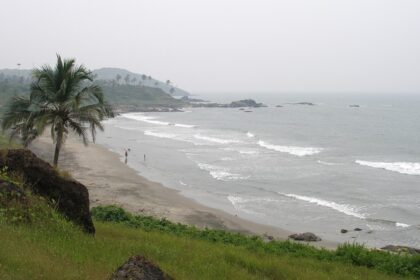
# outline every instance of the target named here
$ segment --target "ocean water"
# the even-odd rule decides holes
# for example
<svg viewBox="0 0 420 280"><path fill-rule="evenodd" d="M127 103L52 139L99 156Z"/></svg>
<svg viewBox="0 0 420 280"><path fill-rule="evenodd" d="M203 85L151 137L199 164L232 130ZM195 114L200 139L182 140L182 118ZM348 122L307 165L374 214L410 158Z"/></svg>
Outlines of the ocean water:
<svg viewBox="0 0 420 280"><path fill-rule="evenodd" d="M105 132L98 136L98 143L121 155L123 161L124 148L130 148L127 164L136 169L141 175L175 189L205 205L223 210L249 220L298 232L310 231L319 235L325 240L363 243L369 246L379 246L394 244L420 247L420 98L415 96L351 95L347 96L321 95L301 96L249 95L257 100L265 102L270 107L253 109L249 113L236 109L198 108L188 109L180 113L127 113L105 122ZM313 106L286 104L300 101L309 101L317 104ZM340 229L349 229L349 233L341 234ZM226 97L219 95L218 100L225 101ZM360 232L353 231L355 227L363 228ZM357 109L349 104L359 104Z"/></svg>

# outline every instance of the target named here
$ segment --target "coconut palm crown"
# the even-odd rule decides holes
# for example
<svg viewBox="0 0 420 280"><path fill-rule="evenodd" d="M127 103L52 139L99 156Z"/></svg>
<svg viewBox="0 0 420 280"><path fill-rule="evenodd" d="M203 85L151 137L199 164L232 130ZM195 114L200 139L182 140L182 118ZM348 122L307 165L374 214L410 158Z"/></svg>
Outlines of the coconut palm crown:
<svg viewBox="0 0 420 280"><path fill-rule="evenodd" d="M74 59L63 59L58 54L55 68L46 65L32 71L33 80L29 97L14 97L8 105L2 121L2 129L11 131L11 137L19 136L26 147L49 127L55 148L53 163L57 166L60 151L68 134L72 132L81 137L85 145L89 144L88 134L90 133L94 142L97 128L103 132L102 120L114 116L111 106L105 101L100 87L92 83L92 73L82 65L77 66Z"/></svg>

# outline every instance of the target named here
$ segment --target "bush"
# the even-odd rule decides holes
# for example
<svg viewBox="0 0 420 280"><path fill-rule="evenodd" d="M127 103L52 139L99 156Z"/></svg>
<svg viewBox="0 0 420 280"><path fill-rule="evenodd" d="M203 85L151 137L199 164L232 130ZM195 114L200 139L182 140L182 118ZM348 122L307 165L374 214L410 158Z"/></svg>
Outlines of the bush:
<svg viewBox="0 0 420 280"><path fill-rule="evenodd" d="M390 274L396 274L404 276L413 276L420 279L420 256L400 255L382 251L368 249L362 245L354 244L345 244L338 247L337 250L328 250L289 241L276 241L266 242L257 236L248 236L241 234L221 230L209 229L199 229L193 226L189 226L177 223L173 223L165 219L159 219L149 216L133 215L118 206L99 206L92 209L92 214L93 218L99 221L122 223L128 226L136 228L140 228L146 231L154 231L168 233L180 236L220 243L235 246L241 246L246 248L255 252L269 253L277 255L289 255L297 257L307 257L319 260L349 263L354 265L377 269Z"/></svg>

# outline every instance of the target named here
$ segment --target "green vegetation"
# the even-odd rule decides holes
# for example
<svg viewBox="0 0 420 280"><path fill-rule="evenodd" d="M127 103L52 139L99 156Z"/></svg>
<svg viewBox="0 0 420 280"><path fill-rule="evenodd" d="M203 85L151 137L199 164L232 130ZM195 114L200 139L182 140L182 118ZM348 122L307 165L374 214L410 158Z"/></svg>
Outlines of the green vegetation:
<svg viewBox="0 0 420 280"><path fill-rule="evenodd" d="M220 230L201 229L147 216L133 215L116 206L102 206L91 209L97 231L95 236L86 234L55 211L55 203L32 194L25 186L20 176L5 169L0 171L0 181L14 183L19 189L12 198L0 190L0 279L105 279L132 255L141 255L147 257L176 279L385 279L420 278L420 257L401 255L367 249L357 245L343 245L335 251L324 250L301 244L285 241L264 242L260 237L252 237Z"/></svg>
<svg viewBox="0 0 420 280"><path fill-rule="evenodd" d="M88 141L87 134L90 130L93 140L95 140L96 129L104 130L100 122L108 117L113 117L113 111L104 98L100 87L91 83L93 79L92 73L83 66L75 66L75 59L62 60L58 54L55 69L47 65L33 71L34 81L31 86L30 96L15 97L9 104L3 117L2 130L11 130L13 135L19 135L25 146L42 134L47 127L51 129L51 136L55 144L54 160L53 165L57 167L60 150L65 141L67 134L71 131L80 136L87 146Z"/></svg>
<svg viewBox="0 0 420 280"><path fill-rule="evenodd" d="M151 77L143 76L134 77L127 83L119 82L127 79L126 78L128 74L124 76L118 75L110 75L106 69L102 69L93 71L92 78L94 78L94 84L102 88L103 94L107 101L120 111L127 111L146 110L150 108L179 108L185 105L184 101L172 97L169 93L175 93L174 87L167 90L168 84L160 82L158 87L152 83ZM30 71L18 70L10 72L0 73L0 112L4 110L7 101L16 96L29 96L31 84ZM187 94L183 90L177 89L180 94ZM115 73L110 69L111 73Z"/></svg>
<svg viewBox="0 0 420 280"><path fill-rule="evenodd" d="M117 107L123 110L139 110L151 107L168 107L175 108L182 107L185 103L182 101L174 98L159 88L156 88L139 85L121 84L114 84L107 81L99 80L95 82L103 88L104 95L111 104L117 104Z"/></svg>
<svg viewBox="0 0 420 280"><path fill-rule="evenodd" d="M124 224L131 227L138 228L148 231L155 231L169 233L178 236L243 247L253 252L265 253L280 256L287 254L289 256L310 258L322 261L335 262L350 263L354 265L375 268L384 272L397 274L407 276L411 275L420 278L420 256L397 255L387 252L367 249L361 245L353 244L348 244L342 245L335 251L320 249L314 247L287 241L281 241L265 242L258 236L249 237L241 234L228 232L222 230L206 229L202 230L194 227L180 224L176 224L164 219L160 220L152 217L133 215L116 206L101 206L92 209L92 216L99 221L110 221Z"/></svg>

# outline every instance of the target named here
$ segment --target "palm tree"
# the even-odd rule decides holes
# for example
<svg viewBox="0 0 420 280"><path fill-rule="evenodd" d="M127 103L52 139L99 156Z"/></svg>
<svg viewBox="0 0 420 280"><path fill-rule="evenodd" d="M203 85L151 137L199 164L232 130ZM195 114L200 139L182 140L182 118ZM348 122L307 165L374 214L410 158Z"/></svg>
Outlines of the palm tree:
<svg viewBox="0 0 420 280"><path fill-rule="evenodd" d="M3 117L2 130L11 130L11 137L19 135L25 147L46 130L49 126L55 149L53 163L57 167L60 150L69 132L73 132L83 139L84 144L88 145L88 131L95 142L96 129L104 130L100 122L106 118L114 116L111 106L105 101L100 87L91 83L93 79L92 72L86 69L83 65L77 66L74 59L68 59L62 60L58 54L56 68L46 65L32 71L33 81L31 85L31 91L29 97L15 97L9 104Z"/></svg>

